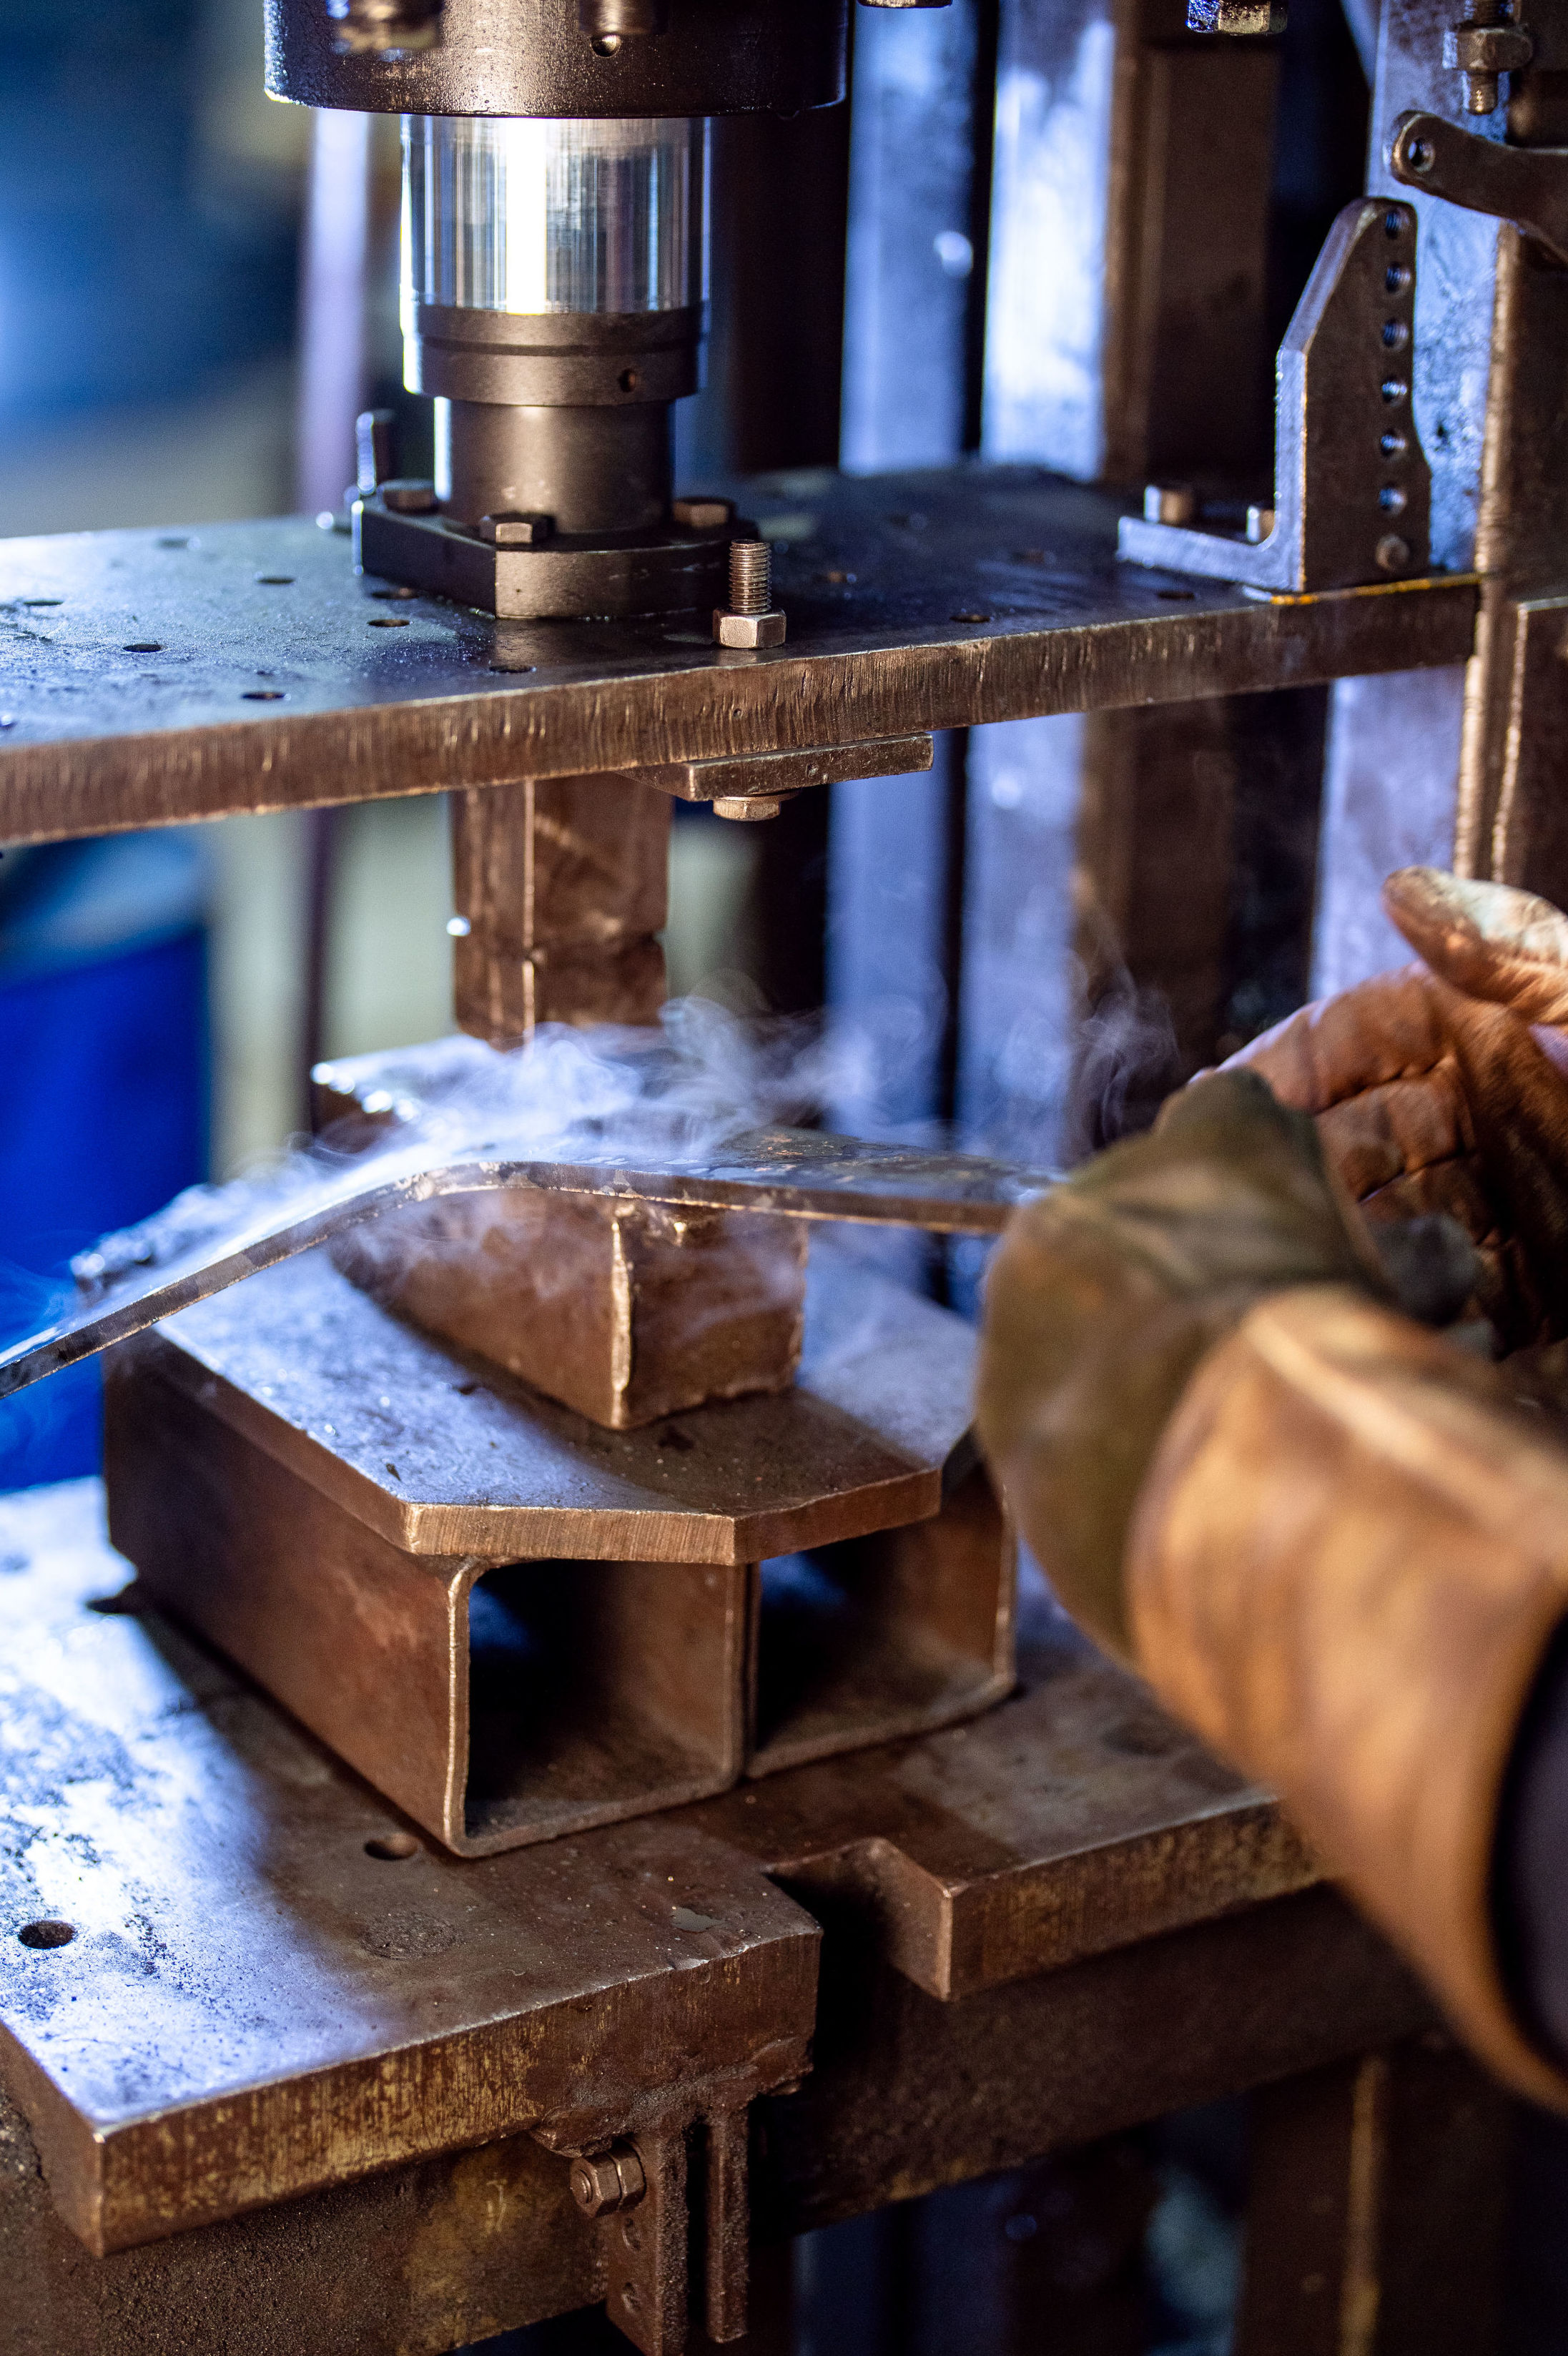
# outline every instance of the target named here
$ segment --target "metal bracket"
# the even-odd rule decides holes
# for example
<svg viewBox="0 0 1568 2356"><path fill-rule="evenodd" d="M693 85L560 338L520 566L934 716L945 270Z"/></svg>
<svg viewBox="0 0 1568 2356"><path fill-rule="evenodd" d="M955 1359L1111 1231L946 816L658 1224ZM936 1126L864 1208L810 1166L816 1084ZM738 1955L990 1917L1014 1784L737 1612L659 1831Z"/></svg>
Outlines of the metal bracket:
<svg viewBox="0 0 1568 2356"><path fill-rule="evenodd" d="M787 750L759 755L717 758L623 770L618 775L691 803L710 801L721 817L757 819L778 816L784 797L824 785L928 772L934 759L933 737L923 732L896 737L810 750Z"/></svg>
<svg viewBox="0 0 1568 2356"><path fill-rule="evenodd" d="M1568 268L1568 149L1514 146L1466 131L1434 113L1413 111L1401 116L1390 148L1390 166L1396 179L1469 210L1511 221L1562 265Z"/></svg>
<svg viewBox="0 0 1568 2356"><path fill-rule="evenodd" d="M599 2221L606 2267L606 2316L647 2356L682 2356L688 2332L688 2122L679 2117L573 2160L570 2181L573 2196L585 2213ZM748 2096L740 2095L692 2123L703 2131L701 2173L703 2193L703 2322L707 2340L723 2345L747 2336L749 2254Z"/></svg>
<svg viewBox="0 0 1568 2356"><path fill-rule="evenodd" d="M1131 516L1121 519L1118 553L1126 561L1276 591L1318 592L1421 575L1430 562L1430 472L1414 430L1411 402L1417 223L1412 207L1365 198L1338 214L1281 347L1277 362L1275 491L1273 527L1256 541Z"/></svg>

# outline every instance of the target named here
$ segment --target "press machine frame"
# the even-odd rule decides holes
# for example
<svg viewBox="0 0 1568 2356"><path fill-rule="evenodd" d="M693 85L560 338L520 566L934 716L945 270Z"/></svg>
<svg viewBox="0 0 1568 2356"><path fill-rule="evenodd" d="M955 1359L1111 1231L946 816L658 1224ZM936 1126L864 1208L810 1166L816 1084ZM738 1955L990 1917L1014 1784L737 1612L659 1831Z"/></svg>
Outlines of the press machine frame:
<svg viewBox="0 0 1568 2356"><path fill-rule="evenodd" d="M57 1691L55 1807L115 1738L134 1805L104 1859L182 1927L150 1983L181 2003L206 1967L192 2079L142 2115L27 2033L27 1973L72 1965L70 1945L8 1957L1 2242L19 2291L0 2347L115 2350L184 2344L232 2271L270 2310L226 2317L227 2346L262 2349L283 2317L299 2347L443 2347L601 2297L650 2356L684 2344L690 2158L708 2334L743 2332L747 2250L822 2223L1243 2088L1261 2087L1251 2266L1239 2346L1326 2350L1380 2284L1370 2346L1479 2347L1491 2329L1506 2108L1447 2046L1397 1963L1317 1880L1267 1795L1239 1788L1057 1626L1026 1632L1019 1697L985 1719L562 1844L460 1864L399 1847L384 1805L209 1655L135 1609L97 1610L122 1576L94 1527L92 1498L59 1494L4 1508L19 1652L88 1664L89 1700ZM1563 166L1552 150L1455 145L1470 93L1442 59L1442 11L1411 0L1384 19L1370 193L1299 315L1279 413L1273 524L1200 547L1162 508L1129 525L1119 496L1019 467L714 487L775 533L786 647L736 651L663 619L501 621L416 595L372 611L377 582L352 580L342 537L297 521L11 544L0 835L17 841L396 793L459 789L461 829L576 776L760 809L831 778L908 775L929 732L1061 712L1113 713L1290 684L1469 665L1456 842L1468 867L1557 893L1564 490L1552 456L1563 274L1538 193ZM1415 412L1470 403L1471 439L1429 452L1438 571L1365 550L1383 479L1337 398L1390 316L1413 338ZM263 1920L275 1864L325 1957L321 2038L270 2083L231 2084L220 2057L239 2019L210 1922ZM1530 227L1491 227L1483 265L1421 272L1402 312L1354 259L1395 215L1447 263L1502 191ZM560 939L502 937L479 863L468 906L472 1004L494 1003L493 969L532 974L522 1033L547 1011ZM181 1853L159 1786L208 1776L225 1750L245 1772L211 1786L208 1852ZM98 2019L134 2040L144 1963L99 1957ZM507 1944L574 1905L595 1918L509 1986ZM1544 14L1538 103L1517 136L1554 138L1556 15ZM1490 346L1488 389L1445 375L1464 329ZM385 1913L378 1878L408 1869L420 1895ZM483 1919L470 1958L447 1963L458 1913ZM824 572L867 584L852 603L824 592ZM125 669L132 637L170 659ZM241 1859L220 1901L210 1858ZM1450 2171L1432 2180L1436 2121Z"/></svg>

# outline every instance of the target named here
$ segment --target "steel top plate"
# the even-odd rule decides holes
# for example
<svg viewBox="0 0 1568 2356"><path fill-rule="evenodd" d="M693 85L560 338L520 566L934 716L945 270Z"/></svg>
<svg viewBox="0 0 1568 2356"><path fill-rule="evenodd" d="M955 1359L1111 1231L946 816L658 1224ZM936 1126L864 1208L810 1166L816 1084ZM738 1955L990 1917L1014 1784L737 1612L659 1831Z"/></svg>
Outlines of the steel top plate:
<svg viewBox="0 0 1568 2356"><path fill-rule="evenodd" d="M751 483L743 497L778 548L777 590L791 618L788 645L760 655L715 648L701 614L624 623L508 623L353 574L347 540L302 519L0 542L0 840L42 840L220 814L856 741L1061 711L1105 708L1460 661L1471 648L1476 588L1460 579L1272 602L1116 562L1117 498L1025 468L963 466L927 474L856 478L809 473Z"/></svg>

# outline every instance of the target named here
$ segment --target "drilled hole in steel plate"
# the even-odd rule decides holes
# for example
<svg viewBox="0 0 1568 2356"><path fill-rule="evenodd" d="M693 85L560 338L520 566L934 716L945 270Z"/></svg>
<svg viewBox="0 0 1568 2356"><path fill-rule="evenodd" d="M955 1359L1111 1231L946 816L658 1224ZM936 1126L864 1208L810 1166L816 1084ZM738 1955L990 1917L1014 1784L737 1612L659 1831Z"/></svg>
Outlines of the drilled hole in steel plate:
<svg viewBox="0 0 1568 2356"><path fill-rule="evenodd" d="M27 609L48 609L58 608L63 605L64 599L53 597L34 597L22 599L22 603Z"/></svg>
<svg viewBox="0 0 1568 2356"><path fill-rule="evenodd" d="M188 536L172 535L165 535L157 538L156 543L158 547L168 550L187 549L194 544Z"/></svg>
<svg viewBox="0 0 1568 2356"><path fill-rule="evenodd" d="M629 393L636 390L639 381L639 373L636 369L628 369L620 373L618 381L621 391Z"/></svg>
<svg viewBox="0 0 1568 2356"><path fill-rule="evenodd" d="M413 588L399 585L374 589L371 593L371 596L378 601L411 601L417 594Z"/></svg>
<svg viewBox="0 0 1568 2356"><path fill-rule="evenodd" d="M1397 239L1403 234L1406 227L1406 217L1401 210L1391 209L1385 213L1383 223L1385 233L1391 240Z"/></svg>
<svg viewBox="0 0 1568 2356"><path fill-rule="evenodd" d="M1156 595L1160 600L1167 602L1191 602L1195 600L1196 593L1183 589L1163 588L1156 591Z"/></svg>
<svg viewBox="0 0 1568 2356"><path fill-rule="evenodd" d="M368 626L382 629L392 629L409 626L407 617L378 616L370 618Z"/></svg>
<svg viewBox="0 0 1568 2356"><path fill-rule="evenodd" d="M395 1832L373 1837L365 1843L365 1853L371 1858L382 1861L403 1861L420 1853L422 1844L413 1836L405 1832Z"/></svg>
<svg viewBox="0 0 1568 2356"><path fill-rule="evenodd" d="M263 701L285 700L283 691L262 689L242 691L242 700Z"/></svg>
<svg viewBox="0 0 1568 2356"><path fill-rule="evenodd" d="M967 624L982 624L990 622L993 617L989 612L974 609L962 609L952 614L950 617L954 622Z"/></svg>
<svg viewBox="0 0 1568 2356"><path fill-rule="evenodd" d="M75 1926L64 1921L45 1919L30 1922L20 1927L16 1934L20 1943L31 1949L45 1950L64 1946L73 1941L76 1935Z"/></svg>
<svg viewBox="0 0 1568 2356"><path fill-rule="evenodd" d="M150 654L163 650L163 642L140 641L125 643L122 650L140 654Z"/></svg>
<svg viewBox="0 0 1568 2356"><path fill-rule="evenodd" d="M1391 295L1397 295L1407 291L1412 282L1412 272L1408 266L1401 263L1392 263L1386 268L1384 280L1385 289Z"/></svg>

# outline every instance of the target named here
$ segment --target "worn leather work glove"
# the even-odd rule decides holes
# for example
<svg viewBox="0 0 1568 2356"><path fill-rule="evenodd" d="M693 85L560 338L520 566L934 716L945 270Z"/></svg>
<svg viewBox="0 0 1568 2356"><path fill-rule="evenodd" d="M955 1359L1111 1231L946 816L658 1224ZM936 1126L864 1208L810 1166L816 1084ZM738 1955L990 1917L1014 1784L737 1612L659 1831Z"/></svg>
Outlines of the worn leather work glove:
<svg viewBox="0 0 1568 2356"><path fill-rule="evenodd" d="M1391 882L1391 909L1430 962L1296 1015L1234 1067L1202 1078L1167 1105L1153 1135L1113 1147L1014 1220L991 1271L978 1392L980 1434L1024 1530L1069 1609L1217 1750L1277 1789L1320 1854L1428 1978L1471 2041L1524 2092L1568 2105L1568 2088L1516 2018L1493 1925L1490 1886L1499 1800L1515 1732L1552 1633L1568 1609L1568 1449L1555 1426L1520 1406L1509 1374L1402 1314L1370 1222L1434 1210L1456 1215L1480 1248L1463 1274L1507 1342L1541 1341L1564 1330L1568 1087L1537 1024L1568 1017L1568 924L1542 904L1415 870Z"/></svg>
<svg viewBox="0 0 1568 2356"><path fill-rule="evenodd" d="M1409 868L1391 877L1383 891L1386 910L1425 962L1382 976L1298 1013L1246 1048L1229 1067L1257 1071L1284 1106L1315 1116L1326 1156L1348 1191L1375 1222L1442 1212L1457 1219L1481 1255L1475 1307L1493 1323L1504 1351L1557 1341L1568 1333L1568 919L1544 901L1507 886L1466 882L1433 869Z"/></svg>

